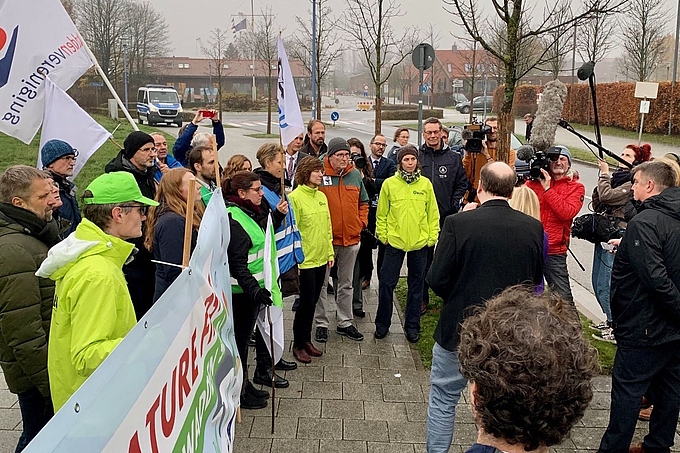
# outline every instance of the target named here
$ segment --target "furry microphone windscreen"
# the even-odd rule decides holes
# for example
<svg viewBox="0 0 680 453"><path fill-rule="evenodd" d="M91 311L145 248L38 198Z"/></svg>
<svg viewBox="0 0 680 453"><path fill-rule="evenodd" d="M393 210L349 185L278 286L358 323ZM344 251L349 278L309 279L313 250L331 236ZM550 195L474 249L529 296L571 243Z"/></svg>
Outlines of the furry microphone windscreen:
<svg viewBox="0 0 680 453"><path fill-rule="evenodd" d="M533 125L531 137L528 143L538 151L544 152L554 144L556 131L559 122L562 116L563 107L567 94L567 88L565 84L558 80L553 80L545 85L541 99L538 106Z"/></svg>

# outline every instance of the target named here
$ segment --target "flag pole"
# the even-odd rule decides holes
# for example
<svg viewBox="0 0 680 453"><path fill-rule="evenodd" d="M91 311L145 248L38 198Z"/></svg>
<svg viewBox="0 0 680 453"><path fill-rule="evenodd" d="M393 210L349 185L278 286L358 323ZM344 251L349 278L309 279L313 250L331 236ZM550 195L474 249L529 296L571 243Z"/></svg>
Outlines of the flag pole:
<svg viewBox="0 0 680 453"><path fill-rule="evenodd" d="M122 110L127 120L128 120L135 131L139 131L139 128L130 115L126 107L123 103L105 74L104 73L95 56L92 52L84 39L78 30L77 32L82 42L85 50L99 74L115 99L116 99L118 105Z"/></svg>
<svg viewBox="0 0 680 453"><path fill-rule="evenodd" d="M215 179L217 188L221 188L220 173L219 169L220 167L219 159L216 140L216 136L212 134L211 140L216 162L215 163Z"/></svg>
<svg viewBox="0 0 680 453"><path fill-rule="evenodd" d="M183 248L182 266L186 267L189 265L191 249L191 244L193 224L195 197L195 189L196 181L193 177L189 182L187 197L187 207L185 221L184 241Z"/></svg>
<svg viewBox="0 0 680 453"><path fill-rule="evenodd" d="M276 375L275 370L274 347L273 323L271 315L271 305L267 305L267 313L268 321L270 329L270 348L271 362L272 378L271 382L272 390L272 406L271 404L272 413L271 434L274 434L275 428L275 390L276 388L275 383Z"/></svg>

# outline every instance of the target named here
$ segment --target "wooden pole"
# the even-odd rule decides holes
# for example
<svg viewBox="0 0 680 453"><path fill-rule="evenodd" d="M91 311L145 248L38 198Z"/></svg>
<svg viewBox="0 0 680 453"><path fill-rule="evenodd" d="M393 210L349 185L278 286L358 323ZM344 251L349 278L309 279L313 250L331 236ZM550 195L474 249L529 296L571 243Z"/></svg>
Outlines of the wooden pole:
<svg viewBox="0 0 680 453"><path fill-rule="evenodd" d="M281 197L283 201L285 198L285 174L286 164L285 166L286 158L286 153L282 143L282 139L280 134L279 133L280 146L282 153L282 163L283 169L282 167L281 182Z"/></svg>
<svg viewBox="0 0 680 453"><path fill-rule="evenodd" d="M271 362L272 378L271 382L272 390L271 406L272 412L271 434L274 434L275 426L275 393L276 389L275 382L276 375L275 370L274 349L273 328L273 324L271 316L271 306L267 306L267 313L268 321L270 329L270 342Z"/></svg>
<svg viewBox="0 0 680 453"><path fill-rule="evenodd" d="M220 169L219 159L216 140L216 136L214 134L211 139L212 143L213 149L215 156L215 177L216 185L219 189L221 187L220 174L219 167Z"/></svg>
<svg viewBox="0 0 680 453"><path fill-rule="evenodd" d="M189 182L187 201L187 208L185 220L185 225L182 266L187 267L189 264L191 249L191 244L193 225L193 221L195 198L195 189L196 181L193 177Z"/></svg>

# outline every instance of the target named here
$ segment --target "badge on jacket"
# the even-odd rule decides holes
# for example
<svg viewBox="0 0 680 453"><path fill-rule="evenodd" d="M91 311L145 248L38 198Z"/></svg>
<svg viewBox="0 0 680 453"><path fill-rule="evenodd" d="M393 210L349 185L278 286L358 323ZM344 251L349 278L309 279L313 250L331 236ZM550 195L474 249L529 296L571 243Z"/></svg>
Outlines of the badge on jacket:
<svg viewBox="0 0 680 453"><path fill-rule="evenodd" d="M323 185L326 186L332 186L332 178L329 176L323 176Z"/></svg>

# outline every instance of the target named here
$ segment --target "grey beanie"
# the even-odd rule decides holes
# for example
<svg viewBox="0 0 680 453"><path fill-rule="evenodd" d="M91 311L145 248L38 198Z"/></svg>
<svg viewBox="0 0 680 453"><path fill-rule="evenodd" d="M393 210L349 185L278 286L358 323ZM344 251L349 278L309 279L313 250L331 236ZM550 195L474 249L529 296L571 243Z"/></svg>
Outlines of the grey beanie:
<svg viewBox="0 0 680 453"><path fill-rule="evenodd" d="M331 139L328 143L327 148L327 154L329 157L341 150L350 151L350 147L348 143L344 138L336 137Z"/></svg>

